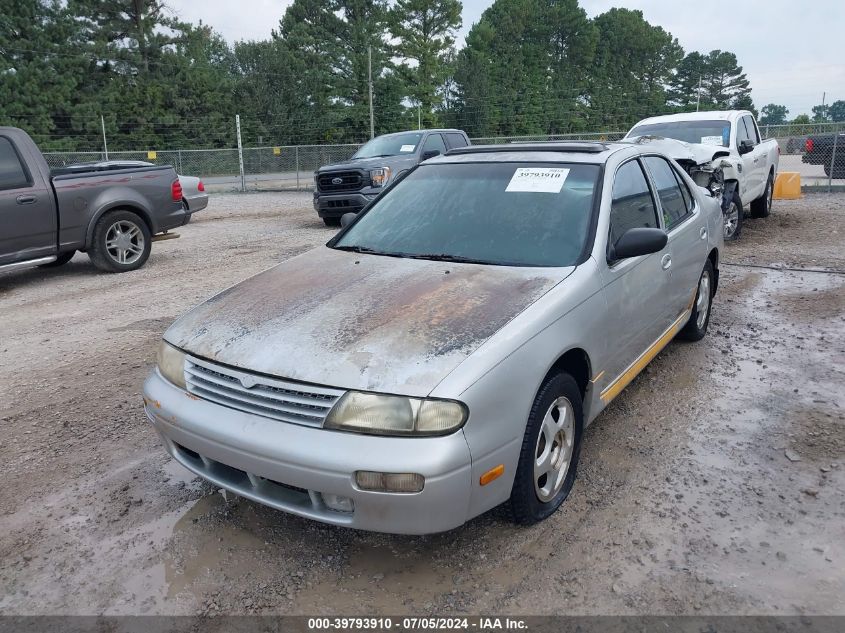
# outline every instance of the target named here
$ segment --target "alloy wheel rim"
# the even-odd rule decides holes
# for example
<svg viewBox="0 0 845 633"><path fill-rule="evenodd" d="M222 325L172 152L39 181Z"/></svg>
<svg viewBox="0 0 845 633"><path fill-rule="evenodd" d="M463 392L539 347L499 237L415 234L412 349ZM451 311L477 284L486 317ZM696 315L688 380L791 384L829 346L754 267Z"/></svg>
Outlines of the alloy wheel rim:
<svg viewBox="0 0 845 633"><path fill-rule="evenodd" d="M562 488L572 460L574 441L574 410L570 401L564 397L559 397L550 406L543 418L534 453L534 462L533 477L535 492L540 502L546 503L555 498Z"/></svg>
<svg viewBox="0 0 845 633"><path fill-rule="evenodd" d="M109 228L106 234L106 249L112 259L119 264L132 264L139 260L143 253L145 245L145 241L143 233L137 225L127 220L120 220L113 223Z"/></svg>
<svg viewBox="0 0 845 633"><path fill-rule="evenodd" d="M739 213L738 208L735 202L731 202L730 206L724 217L724 237L729 238L733 236L737 228L739 220Z"/></svg>
<svg viewBox="0 0 845 633"><path fill-rule="evenodd" d="M696 302L696 307L697 313L696 324L699 330L703 329L705 323L709 312L710 284L710 277L709 273L705 271L700 280L698 288L698 294Z"/></svg>

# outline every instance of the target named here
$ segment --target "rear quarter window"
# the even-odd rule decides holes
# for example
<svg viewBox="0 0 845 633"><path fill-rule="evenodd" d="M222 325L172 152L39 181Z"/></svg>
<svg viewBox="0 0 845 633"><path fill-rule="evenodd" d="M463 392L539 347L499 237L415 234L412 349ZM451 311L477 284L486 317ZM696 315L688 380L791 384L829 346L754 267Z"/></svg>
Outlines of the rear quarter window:
<svg viewBox="0 0 845 633"><path fill-rule="evenodd" d="M0 137L0 189L11 189L27 187L31 185L28 174L11 140L6 137Z"/></svg>

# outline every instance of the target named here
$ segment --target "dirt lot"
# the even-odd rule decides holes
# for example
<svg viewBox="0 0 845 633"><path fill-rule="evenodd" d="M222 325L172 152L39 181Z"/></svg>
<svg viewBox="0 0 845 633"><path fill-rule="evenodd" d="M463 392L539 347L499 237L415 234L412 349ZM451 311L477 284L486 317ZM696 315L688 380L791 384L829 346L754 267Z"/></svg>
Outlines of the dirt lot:
<svg viewBox="0 0 845 633"><path fill-rule="evenodd" d="M308 194L217 195L208 209L181 231L181 239L156 244L146 269L123 275L100 275L83 255L61 269L0 274L0 463L0 614L383 613L648 614L845 614L845 273L845 196L812 195L795 202L778 202L769 220L748 220L742 242L727 249L709 336L699 344L672 343L587 431L578 481L564 509L535 528L516 528L492 512L451 533L419 538L360 533L299 519L214 490L168 459L142 411L140 390L161 333L176 316L223 288L327 240L332 233L311 212ZM836 270L840 273L773 270L765 266Z"/></svg>

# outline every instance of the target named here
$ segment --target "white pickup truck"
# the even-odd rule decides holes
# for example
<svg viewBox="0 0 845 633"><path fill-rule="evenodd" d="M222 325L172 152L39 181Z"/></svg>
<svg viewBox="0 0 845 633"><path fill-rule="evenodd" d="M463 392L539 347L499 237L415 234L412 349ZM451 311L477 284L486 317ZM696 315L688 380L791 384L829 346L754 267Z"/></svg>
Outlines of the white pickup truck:
<svg viewBox="0 0 845 633"><path fill-rule="evenodd" d="M684 113L647 118L636 124L624 138L632 142L654 144L663 152L670 155L690 174L697 184L708 189L714 197L721 197L726 241L739 239L742 228L744 206L750 204L751 217L765 217L769 215L775 178L779 161L779 149L776 139L762 140L753 113L743 110Z"/></svg>

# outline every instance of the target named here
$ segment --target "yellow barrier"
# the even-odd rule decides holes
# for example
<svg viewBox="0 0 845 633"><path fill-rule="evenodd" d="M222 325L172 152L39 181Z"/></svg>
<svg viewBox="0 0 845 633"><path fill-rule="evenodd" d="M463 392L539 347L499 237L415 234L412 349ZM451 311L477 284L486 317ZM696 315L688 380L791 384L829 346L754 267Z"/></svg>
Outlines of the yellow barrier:
<svg viewBox="0 0 845 633"><path fill-rule="evenodd" d="M777 175L775 183L773 195L774 199L784 200L787 199L797 199L801 197L801 186L800 173L796 172L782 172Z"/></svg>

